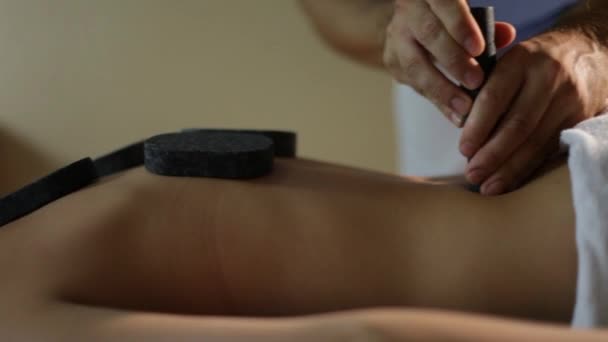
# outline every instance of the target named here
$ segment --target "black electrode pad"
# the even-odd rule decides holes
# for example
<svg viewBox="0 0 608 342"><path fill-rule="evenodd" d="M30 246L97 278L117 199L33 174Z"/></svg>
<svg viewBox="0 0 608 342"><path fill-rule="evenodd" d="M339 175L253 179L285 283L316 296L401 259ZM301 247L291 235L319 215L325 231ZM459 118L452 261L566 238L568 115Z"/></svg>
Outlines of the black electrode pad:
<svg viewBox="0 0 608 342"><path fill-rule="evenodd" d="M485 78L486 80L494 69L497 61L497 51L495 43L495 20L494 7L472 7L470 10L482 33L485 43L485 49L482 54L475 58L484 72ZM480 88L473 90L465 89L470 96L475 99L479 93Z"/></svg>
<svg viewBox="0 0 608 342"><path fill-rule="evenodd" d="M261 135L226 132L209 132L195 131L159 135L146 140L144 145L145 167L152 173L168 176L195 177L207 177L233 179L243 179L259 177L267 174L272 171L274 153L273 140Z"/></svg>
<svg viewBox="0 0 608 342"><path fill-rule="evenodd" d="M127 146L118 150L93 160L98 173L99 177L103 177L135 167L143 165L144 161L144 153L143 148L145 142L141 141Z"/></svg>
<svg viewBox="0 0 608 342"><path fill-rule="evenodd" d="M56 200L80 189L95 182L98 178L96 170L93 162L89 157L78 161L56 171L40 179L1 199L0 200L0 227L22 217Z"/></svg>
<svg viewBox="0 0 608 342"><path fill-rule="evenodd" d="M285 158L295 158L297 153L297 134L294 132L270 130L259 130L225 129L207 129L191 128L182 130L182 132L198 132L196 131L205 132L233 133L255 134L264 136L271 139L274 144L274 153L276 157Z"/></svg>

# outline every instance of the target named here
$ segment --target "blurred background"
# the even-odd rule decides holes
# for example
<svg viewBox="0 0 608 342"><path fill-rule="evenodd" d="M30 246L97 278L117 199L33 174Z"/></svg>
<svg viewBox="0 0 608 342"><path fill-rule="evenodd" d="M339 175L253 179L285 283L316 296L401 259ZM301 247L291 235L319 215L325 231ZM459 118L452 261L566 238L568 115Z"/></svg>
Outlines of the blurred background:
<svg viewBox="0 0 608 342"><path fill-rule="evenodd" d="M153 134L189 127L223 127L281 129L298 131L300 156L389 172L395 171L394 127L391 111L392 84L388 75L355 64L334 53L321 42L294 0L0 0L0 180L0 191L6 191L71 161L88 156L94 157Z"/></svg>

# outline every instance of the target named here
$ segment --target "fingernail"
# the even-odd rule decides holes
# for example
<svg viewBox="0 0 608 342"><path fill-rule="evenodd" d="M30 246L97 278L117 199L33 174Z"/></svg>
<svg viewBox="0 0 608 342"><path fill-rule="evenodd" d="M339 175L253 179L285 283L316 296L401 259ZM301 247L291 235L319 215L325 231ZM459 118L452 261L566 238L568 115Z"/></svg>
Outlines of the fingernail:
<svg viewBox="0 0 608 342"><path fill-rule="evenodd" d="M451 109L457 113L461 115L458 115L461 117L465 115L469 112L469 105L468 101L460 97L454 97L450 102ZM462 118L459 120L462 121Z"/></svg>
<svg viewBox="0 0 608 342"><path fill-rule="evenodd" d="M465 73L465 86L471 90L476 89L480 87L483 81L483 75L478 71L470 71Z"/></svg>
<svg viewBox="0 0 608 342"><path fill-rule="evenodd" d="M457 127L459 128L462 126L463 118L463 117L456 113L452 113L450 116L450 119L453 124Z"/></svg>
<svg viewBox="0 0 608 342"><path fill-rule="evenodd" d="M465 48L470 55L475 57L475 56L477 52L477 47L475 43L475 41L473 37L470 37L465 40Z"/></svg>
<svg viewBox="0 0 608 342"><path fill-rule="evenodd" d="M496 181L486 186L482 187L482 192L484 195L493 196L499 195L503 193L504 191L504 183L501 181Z"/></svg>
<svg viewBox="0 0 608 342"><path fill-rule="evenodd" d="M485 175L485 171L482 169L474 169L467 173L467 177L470 182L474 184L481 184L484 179Z"/></svg>
<svg viewBox="0 0 608 342"><path fill-rule="evenodd" d="M460 146L460 150L462 155L468 158L472 158L475 153L475 148L473 144L466 142Z"/></svg>

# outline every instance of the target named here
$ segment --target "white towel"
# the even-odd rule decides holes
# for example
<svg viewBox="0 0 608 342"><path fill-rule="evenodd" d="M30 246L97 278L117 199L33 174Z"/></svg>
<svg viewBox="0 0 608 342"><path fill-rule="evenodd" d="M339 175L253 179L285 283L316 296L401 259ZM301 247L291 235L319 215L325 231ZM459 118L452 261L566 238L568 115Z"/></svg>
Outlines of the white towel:
<svg viewBox="0 0 608 342"><path fill-rule="evenodd" d="M569 158L568 162L571 175L573 198L576 217L576 239L578 255L578 272L576 302L573 319L573 326L581 328L602 327L608 327L608 115L603 115L583 122L574 128L562 132L561 141L569 147Z"/></svg>

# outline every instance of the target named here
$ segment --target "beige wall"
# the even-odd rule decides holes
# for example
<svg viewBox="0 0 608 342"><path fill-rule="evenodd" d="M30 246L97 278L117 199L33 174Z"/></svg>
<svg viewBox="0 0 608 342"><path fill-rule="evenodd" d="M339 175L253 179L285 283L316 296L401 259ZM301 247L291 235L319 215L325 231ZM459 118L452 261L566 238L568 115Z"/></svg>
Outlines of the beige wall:
<svg viewBox="0 0 608 342"><path fill-rule="evenodd" d="M23 167L38 170L47 169L84 156L94 156L135 140L152 134L193 126L291 129L300 132L300 155L386 171L394 170L393 128L390 105L391 83L386 75L350 63L327 49L314 34L293 0L0 0L0 149L3 173ZM44 162L27 162L28 157L15 158L16 153L39 156Z"/></svg>

